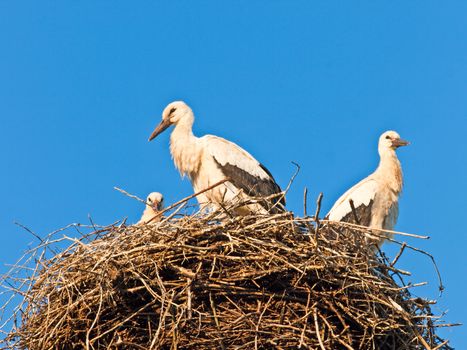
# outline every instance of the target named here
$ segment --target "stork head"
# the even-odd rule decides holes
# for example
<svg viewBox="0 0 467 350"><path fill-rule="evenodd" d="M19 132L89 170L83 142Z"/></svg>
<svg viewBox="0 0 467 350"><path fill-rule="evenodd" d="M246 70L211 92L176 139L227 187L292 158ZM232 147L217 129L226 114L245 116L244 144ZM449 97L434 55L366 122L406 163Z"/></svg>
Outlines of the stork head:
<svg viewBox="0 0 467 350"><path fill-rule="evenodd" d="M156 209L159 211L163 209L164 199L162 194L158 192L151 192L147 197L146 201L146 205L152 208L152 209Z"/></svg>
<svg viewBox="0 0 467 350"><path fill-rule="evenodd" d="M192 110L187 104L182 101L176 101L169 104L164 110L162 114L162 120L149 137L149 141L153 140L154 138L165 130L170 126L184 121L192 124L194 119Z"/></svg>
<svg viewBox="0 0 467 350"><path fill-rule="evenodd" d="M378 149L380 154L383 154L388 152L389 151L394 151L398 148L402 146L406 146L410 143L409 142L402 139L398 133L394 131L386 131L380 136L379 141Z"/></svg>

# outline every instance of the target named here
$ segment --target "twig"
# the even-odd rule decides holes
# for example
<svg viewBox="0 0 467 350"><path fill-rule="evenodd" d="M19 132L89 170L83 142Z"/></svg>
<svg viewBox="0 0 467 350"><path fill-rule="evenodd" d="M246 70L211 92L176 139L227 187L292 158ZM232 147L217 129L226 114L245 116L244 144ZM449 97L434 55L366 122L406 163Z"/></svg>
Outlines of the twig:
<svg viewBox="0 0 467 350"><path fill-rule="evenodd" d="M321 202L323 198L323 193L321 192L318 197L316 202L317 206L316 208L315 215L314 217L317 224L319 226L320 221L319 217L321 206Z"/></svg>
<svg viewBox="0 0 467 350"><path fill-rule="evenodd" d="M405 242L403 242L401 247L398 253L391 263L390 264L391 267L393 267L397 262L401 256L407 245Z"/></svg>
<svg viewBox="0 0 467 350"><path fill-rule="evenodd" d="M283 198L287 192L288 193L289 190L296 177L300 171L300 165L297 163L293 161L291 163L296 166L296 170L294 174L292 176L285 190L283 191L284 193Z"/></svg>
<svg viewBox="0 0 467 350"><path fill-rule="evenodd" d="M320 220L319 217L321 206L321 202L323 197L323 193L321 192L318 197L317 200L317 205L314 218L315 218L316 225L315 230L315 234L316 244L318 244L318 236L320 224Z"/></svg>
<svg viewBox="0 0 467 350"><path fill-rule="evenodd" d="M149 204L144 200L135 195L131 194L124 190L120 188L114 186L114 189L131 198L135 199L140 202L145 204Z"/></svg>
<svg viewBox="0 0 467 350"><path fill-rule="evenodd" d="M318 321L316 308L314 308L313 313L314 322L315 326L315 330L318 341L320 346L322 350L326 350L322 341Z"/></svg>
<svg viewBox="0 0 467 350"><path fill-rule="evenodd" d="M425 236L397 231L385 229L380 229L371 227L372 232L373 231L385 233L386 232L395 235L405 236L414 238L423 239L427 239L431 238L429 236ZM323 218L322 222L332 223L336 224L340 226L345 226L359 229L363 231L368 231L369 227L351 223L339 221L335 221L324 219Z"/></svg>
<svg viewBox="0 0 467 350"><path fill-rule="evenodd" d="M42 243L44 243L44 240L38 235L31 230L27 227L18 222L14 222L14 224L22 228L31 234L36 238Z"/></svg>

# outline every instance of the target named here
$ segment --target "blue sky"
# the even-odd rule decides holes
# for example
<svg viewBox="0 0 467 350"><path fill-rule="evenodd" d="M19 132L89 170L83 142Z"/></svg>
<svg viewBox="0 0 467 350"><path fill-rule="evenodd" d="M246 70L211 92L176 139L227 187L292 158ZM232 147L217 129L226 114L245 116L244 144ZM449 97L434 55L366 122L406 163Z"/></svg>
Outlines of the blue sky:
<svg viewBox="0 0 467 350"><path fill-rule="evenodd" d="M413 144L399 151L405 177L405 189L400 205L399 231L431 235L430 241L407 241L434 254L447 288L433 311L449 313L443 318L451 322L467 322L465 297L467 266L465 225L467 164L465 139L467 131L467 1L351 1L180 1L40 1L0 1L0 147L3 160L0 175L0 264L0 273L19 257L33 238L12 223L18 221L42 235L72 222L87 222L90 214L96 223L107 224L125 216L136 222L143 207L112 189L116 185L142 197L153 190L163 192L169 204L192 193L189 182L180 178L169 157L168 132L150 144L146 141L167 103L180 98L190 104L196 114L195 134L212 133L236 142L265 164L284 188L294 171L293 160L302 166L288 197L288 208L302 215L302 193L306 185L313 203L319 192L324 192L323 211L327 211L343 191L377 167L376 142L381 132L393 128ZM429 285L416 291L419 296L438 298L435 273L428 258L408 253L400 263L400 268L412 271L411 282L429 281ZM467 348L466 328L439 331L458 348ZM398 248L388 244L384 248L391 256Z"/></svg>

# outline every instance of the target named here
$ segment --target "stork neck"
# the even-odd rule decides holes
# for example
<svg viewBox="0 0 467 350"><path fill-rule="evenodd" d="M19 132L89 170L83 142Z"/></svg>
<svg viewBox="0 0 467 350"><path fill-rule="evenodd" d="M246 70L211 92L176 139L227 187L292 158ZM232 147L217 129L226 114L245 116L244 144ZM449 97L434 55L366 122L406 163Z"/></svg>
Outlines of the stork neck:
<svg viewBox="0 0 467 350"><path fill-rule="evenodd" d="M170 148L172 157L174 161L175 165L182 175L188 175L191 179L198 170L201 162L201 154L198 143L198 138L192 133L192 125L189 123L178 123L172 132L170 140Z"/></svg>
<svg viewBox="0 0 467 350"><path fill-rule="evenodd" d="M403 177L402 172L401 165L394 150L391 150L387 152L380 152L380 160L379 165L375 172L375 175L382 178L390 187L394 191L397 193L401 192L403 184Z"/></svg>
<svg viewBox="0 0 467 350"><path fill-rule="evenodd" d="M175 125L175 126L171 134L171 143L175 140L189 140L193 138L194 138L194 136L192 130L192 121L191 123L187 121L181 120Z"/></svg>

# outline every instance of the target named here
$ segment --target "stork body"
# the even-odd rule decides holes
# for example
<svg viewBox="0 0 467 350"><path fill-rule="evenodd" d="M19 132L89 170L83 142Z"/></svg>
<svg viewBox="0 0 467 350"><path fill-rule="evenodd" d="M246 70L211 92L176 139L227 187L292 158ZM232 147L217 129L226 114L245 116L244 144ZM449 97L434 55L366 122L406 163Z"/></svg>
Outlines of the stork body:
<svg viewBox="0 0 467 350"><path fill-rule="evenodd" d="M164 200L162 194L157 192L151 192L147 197L146 202L146 206L141 218L136 225L142 225L150 223L151 224L159 222L161 219L161 215L158 215L163 208L163 202Z"/></svg>
<svg viewBox="0 0 467 350"><path fill-rule="evenodd" d="M223 202L242 201L256 197L266 197L282 192L269 171L247 152L237 145L220 137L209 135L199 138L193 135L192 128L194 117L192 110L184 102L173 102L164 109L162 121L150 137L150 141L171 125L175 125L170 138L170 151L176 167L183 176L188 176L192 183L195 193L203 190L227 178L227 182L197 196L198 201L201 206L216 207ZM243 215L251 213L258 213L277 212L282 210L285 203L283 199L277 204L277 200L259 200L255 203L249 204L236 209L236 214Z"/></svg>
<svg viewBox="0 0 467 350"><path fill-rule="evenodd" d="M356 223L356 219L351 207L350 201L352 201L358 218L358 223L371 228L393 230L398 218L398 201L403 185L403 178L401 166L396 154L397 147L408 145L407 141L401 140L399 134L393 131L387 131L381 135L378 146L378 150L380 157L380 162L376 170L370 175L345 192L337 201L332 208L327 216L330 221L340 221ZM380 247L384 242L383 238L378 243ZM385 233L386 237L391 237L390 233Z"/></svg>

